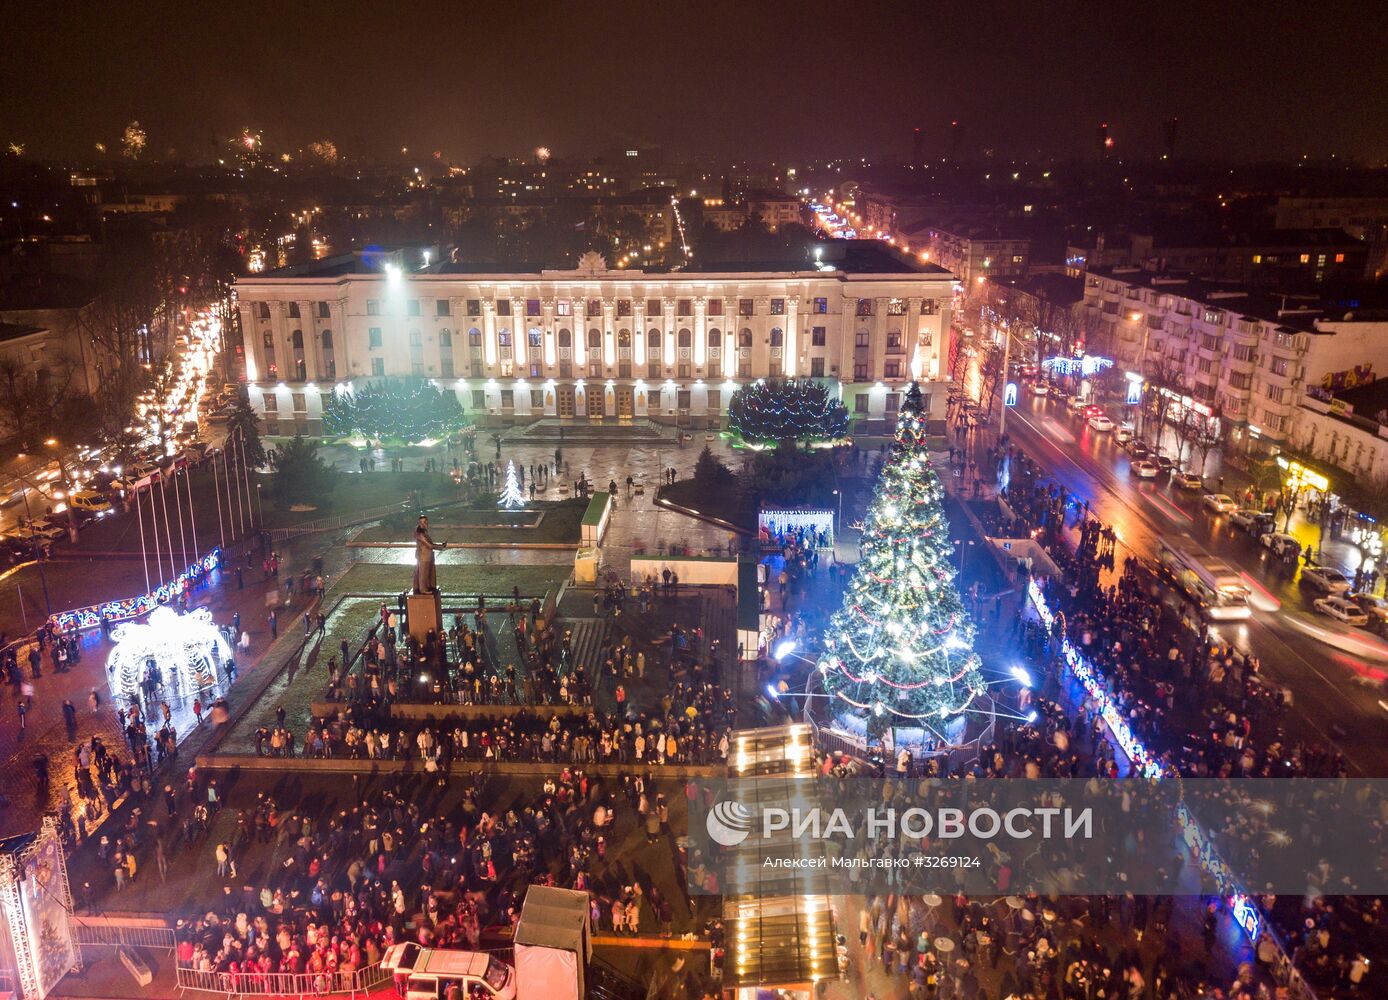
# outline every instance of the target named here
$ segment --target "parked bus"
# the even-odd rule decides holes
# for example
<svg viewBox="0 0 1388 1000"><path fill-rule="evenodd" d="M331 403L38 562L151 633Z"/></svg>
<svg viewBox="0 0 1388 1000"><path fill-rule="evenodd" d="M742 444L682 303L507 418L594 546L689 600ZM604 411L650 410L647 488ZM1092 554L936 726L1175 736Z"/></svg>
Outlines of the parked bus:
<svg viewBox="0 0 1388 1000"><path fill-rule="evenodd" d="M1214 620L1235 620L1247 618L1252 614L1248 601L1250 589L1236 570L1223 560L1211 554L1188 539L1160 539L1158 555L1162 565L1169 571L1177 586L1188 596L1201 605L1208 617Z"/></svg>

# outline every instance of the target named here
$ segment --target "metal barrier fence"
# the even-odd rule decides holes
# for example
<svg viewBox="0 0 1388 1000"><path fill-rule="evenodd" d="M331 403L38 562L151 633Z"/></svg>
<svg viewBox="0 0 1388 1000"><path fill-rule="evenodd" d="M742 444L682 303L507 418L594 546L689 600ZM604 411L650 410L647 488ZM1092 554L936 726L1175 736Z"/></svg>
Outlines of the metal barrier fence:
<svg viewBox="0 0 1388 1000"><path fill-rule="evenodd" d="M176 949L175 931L166 926L119 923L112 921L104 921L100 923L85 923L79 918L76 924L76 940L81 947L139 947L169 951Z"/></svg>
<svg viewBox="0 0 1388 1000"><path fill-rule="evenodd" d="M303 998L345 994L352 996L366 994L391 978L391 974L375 963L362 969L336 973L300 974L244 972L240 973L209 972L180 967L176 969L176 981L178 989L220 994L225 997L250 996L272 996L288 998Z"/></svg>

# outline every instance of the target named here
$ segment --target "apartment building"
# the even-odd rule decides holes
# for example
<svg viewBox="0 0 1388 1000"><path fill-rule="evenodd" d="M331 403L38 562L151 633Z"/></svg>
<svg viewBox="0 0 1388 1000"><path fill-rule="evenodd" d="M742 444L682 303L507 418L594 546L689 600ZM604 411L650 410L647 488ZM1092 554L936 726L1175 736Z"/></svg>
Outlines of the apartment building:
<svg viewBox="0 0 1388 1000"><path fill-rule="evenodd" d="M1083 306L1098 324L1098 343L1107 345L1117 365L1141 374L1150 382L1177 382L1182 388L1180 403L1219 420L1230 444L1241 451L1274 453L1289 442L1306 389L1366 367L1388 371L1388 326L1385 315L1309 296L1281 295L1239 285L1148 272L1138 268L1112 268L1086 271Z"/></svg>
<svg viewBox="0 0 1388 1000"><path fill-rule="evenodd" d="M412 247L344 255L244 278L236 284L250 397L270 434L320 433L324 398L360 382L384 378L429 379L456 392L467 411L484 420L518 422L547 417L591 421L645 419L699 426L717 426L738 386L767 376L808 376L833 382L861 429L894 420L901 393L914 377L936 401L933 411L943 422L947 376L941 361L955 281L947 271L906 257L878 241L834 241L817 245L812 261L705 266L707 270L652 272L610 269L598 254L585 255L574 270L496 269L454 262L440 247Z"/></svg>

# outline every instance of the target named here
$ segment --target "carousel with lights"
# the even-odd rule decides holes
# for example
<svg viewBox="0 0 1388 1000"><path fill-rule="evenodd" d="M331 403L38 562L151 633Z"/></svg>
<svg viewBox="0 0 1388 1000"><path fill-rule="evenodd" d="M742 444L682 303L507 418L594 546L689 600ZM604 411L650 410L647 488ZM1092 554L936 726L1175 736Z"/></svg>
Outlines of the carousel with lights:
<svg viewBox="0 0 1388 1000"><path fill-rule="evenodd" d="M840 609L832 617L817 666L829 717L824 722L867 740L936 753L968 744L992 718L993 709L974 644L975 629L957 590L941 484L926 455L926 423L919 386L913 384L902 402L893 446L885 462L863 525L860 561Z"/></svg>
<svg viewBox="0 0 1388 1000"><path fill-rule="evenodd" d="M108 674L114 694L125 699L134 698L144 702L205 697L217 688L219 667L232 655L229 646L206 608L199 608L182 615L165 605L153 610L144 622L131 622L118 625L113 632L114 647L108 658Z"/></svg>

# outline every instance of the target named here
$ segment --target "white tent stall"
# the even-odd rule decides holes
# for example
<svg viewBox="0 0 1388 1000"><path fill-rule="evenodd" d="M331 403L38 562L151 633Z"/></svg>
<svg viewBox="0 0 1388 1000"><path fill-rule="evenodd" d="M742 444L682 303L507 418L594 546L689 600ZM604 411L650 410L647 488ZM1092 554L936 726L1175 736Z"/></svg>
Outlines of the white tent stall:
<svg viewBox="0 0 1388 1000"><path fill-rule="evenodd" d="M585 970L592 951L588 893L533 884L527 890L520 919L514 936L518 993L520 997L533 997L545 1000L581 1000L585 995Z"/></svg>

